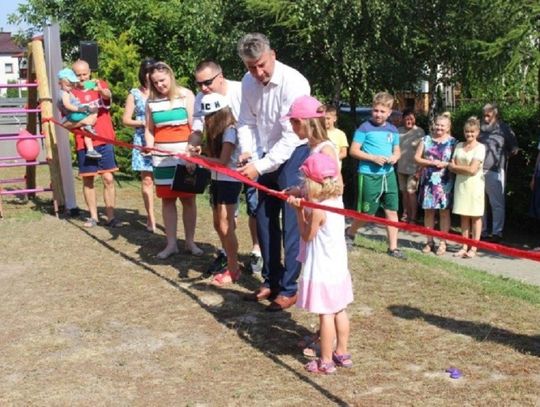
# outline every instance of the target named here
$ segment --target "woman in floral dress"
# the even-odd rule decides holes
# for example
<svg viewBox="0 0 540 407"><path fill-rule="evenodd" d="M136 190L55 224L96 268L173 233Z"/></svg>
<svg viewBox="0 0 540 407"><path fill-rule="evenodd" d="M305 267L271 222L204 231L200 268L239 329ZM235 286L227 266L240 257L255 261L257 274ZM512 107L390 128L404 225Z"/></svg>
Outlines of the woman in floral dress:
<svg viewBox="0 0 540 407"><path fill-rule="evenodd" d="M420 177L419 200L424 211L424 227L434 229L436 211L439 210L440 231L448 233L450 228L450 209L452 200L453 176L447 168L452 158L453 150L457 140L450 134L451 122L449 113L443 113L437 117L435 121L433 135L424 136L416 149L415 160L422 168ZM433 237L429 237L422 251L428 253L434 251L434 241ZM446 251L446 240L441 240L435 253L442 256Z"/></svg>

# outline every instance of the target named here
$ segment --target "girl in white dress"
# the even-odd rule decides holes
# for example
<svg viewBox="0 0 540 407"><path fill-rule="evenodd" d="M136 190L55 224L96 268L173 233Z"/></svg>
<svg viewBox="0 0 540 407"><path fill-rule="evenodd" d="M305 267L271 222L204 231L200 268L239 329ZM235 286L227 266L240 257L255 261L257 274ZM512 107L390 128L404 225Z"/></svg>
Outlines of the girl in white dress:
<svg viewBox="0 0 540 407"><path fill-rule="evenodd" d="M302 273L299 283L297 306L319 315L321 359L311 361L305 367L309 372L328 374L336 372L336 366L352 367L351 355L347 353L350 327L346 307L353 299L352 284L347 262L347 252L344 234L344 217L339 214L319 209L302 207L302 200L291 195L287 202L297 209L297 213L300 235L303 243L298 260L303 263ZM300 168L304 175L304 183L302 187L306 200L337 208L343 208L342 193L342 183L338 180L339 168L335 159L323 153L312 153ZM336 347L333 352L334 342L337 338Z"/></svg>
<svg viewBox="0 0 540 407"><path fill-rule="evenodd" d="M461 231L463 237L480 240L482 225L482 218L484 211L484 203L485 185L482 167L486 153L485 146L477 140L480 133L480 121L475 117L469 117L464 126L464 134L465 142L460 142L455 149L452 160L447 167L452 171L457 174L454 189L453 213L461 215ZM459 257L470 258L475 257L477 248L473 246L464 245L454 256Z"/></svg>

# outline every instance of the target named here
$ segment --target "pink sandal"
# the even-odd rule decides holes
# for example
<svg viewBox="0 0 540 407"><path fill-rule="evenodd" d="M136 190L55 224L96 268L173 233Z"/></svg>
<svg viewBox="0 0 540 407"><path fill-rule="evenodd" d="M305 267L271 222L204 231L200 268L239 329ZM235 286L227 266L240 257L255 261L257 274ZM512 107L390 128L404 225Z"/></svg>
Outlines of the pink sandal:
<svg viewBox="0 0 540 407"><path fill-rule="evenodd" d="M351 368L353 365L352 359L350 354L338 354L334 352L333 352L332 356L333 362L334 362L336 366L341 367L347 368Z"/></svg>
<svg viewBox="0 0 540 407"><path fill-rule="evenodd" d="M210 284L214 285L215 286L221 286L233 283L239 280L241 273L240 269L235 272L232 272L228 270L226 270L223 272L215 275L211 281Z"/></svg>
<svg viewBox="0 0 540 407"><path fill-rule="evenodd" d="M311 373L332 374L336 372L336 368L334 362L324 362L320 359L318 359L310 362L305 365L305 369L309 372Z"/></svg>

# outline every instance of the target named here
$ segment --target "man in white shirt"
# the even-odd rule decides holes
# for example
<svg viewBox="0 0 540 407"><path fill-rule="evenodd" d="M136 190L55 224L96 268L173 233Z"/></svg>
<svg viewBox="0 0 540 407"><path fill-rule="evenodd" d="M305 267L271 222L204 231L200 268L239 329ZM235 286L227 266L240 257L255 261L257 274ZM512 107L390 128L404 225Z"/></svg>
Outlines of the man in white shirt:
<svg viewBox="0 0 540 407"><path fill-rule="evenodd" d="M240 109L242 89L241 82L228 80L224 77L221 66L216 62L212 60L203 60L197 66L195 70L195 80L200 90L195 97L194 115L192 129L192 133L201 137L204 129L204 117L201 111L201 100L204 94L214 93L218 93L224 96L228 101L229 105L236 120L238 119ZM257 190L253 187L244 185L247 211L249 217L248 224L252 241L252 249L250 259L250 266L252 273L261 272L262 268L262 261L261 254L258 242L256 221L257 195ZM223 249L220 249L214 261L207 271L209 273L220 273L227 265L227 258Z"/></svg>
<svg viewBox="0 0 540 407"><path fill-rule="evenodd" d="M287 114L292 103L298 97L310 94L310 87L307 79L294 69L277 61L268 39L261 33L251 33L244 36L238 43L238 52L248 71L242 79L242 98L238 126L238 134L244 157L251 156L251 161L239 169L242 174L252 179L258 178L259 183L275 190L282 190L298 184L300 180L299 168L310 152L305 140L301 141L292 130L290 122L283 117ZM267 308L268 311L278 311L291 307L297 300L297 280L300 273L301 264L296 260L299 248L299 233L294 209L279 199L259 191L259 205L257 211L257 227L263 262L262 274L264 282L260 288L244 299L254 301L273 300ZM284 263L280 262L282 241L284 250ZM250 140L255 140L255 144L249 151L247 147Z"/></svg>

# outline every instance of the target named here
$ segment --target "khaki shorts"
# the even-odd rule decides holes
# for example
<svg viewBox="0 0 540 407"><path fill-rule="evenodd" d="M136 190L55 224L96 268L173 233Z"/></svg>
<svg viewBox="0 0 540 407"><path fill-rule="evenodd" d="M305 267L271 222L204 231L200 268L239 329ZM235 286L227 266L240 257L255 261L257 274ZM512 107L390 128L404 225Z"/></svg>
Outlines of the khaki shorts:
<svg viewBox="0 0 540 407"><path fill-rule="evenodd" d="M414 193L417 192L418 188L418 179L415 174L408 174L398 173L399 190L402 192Z"/></svg>

